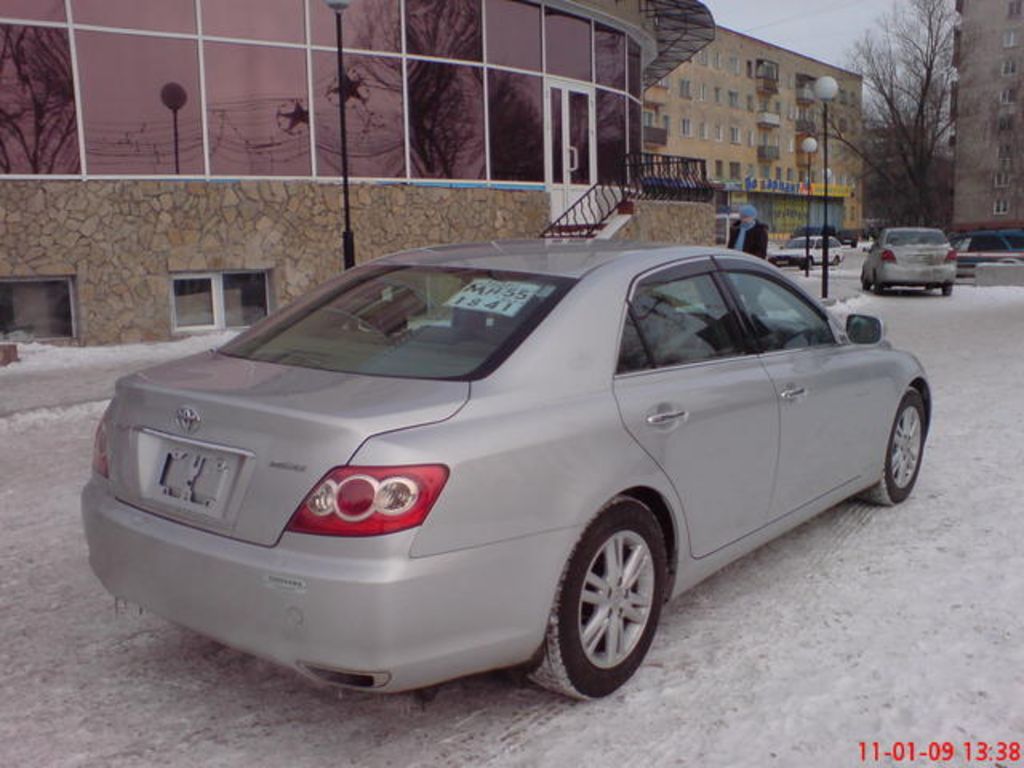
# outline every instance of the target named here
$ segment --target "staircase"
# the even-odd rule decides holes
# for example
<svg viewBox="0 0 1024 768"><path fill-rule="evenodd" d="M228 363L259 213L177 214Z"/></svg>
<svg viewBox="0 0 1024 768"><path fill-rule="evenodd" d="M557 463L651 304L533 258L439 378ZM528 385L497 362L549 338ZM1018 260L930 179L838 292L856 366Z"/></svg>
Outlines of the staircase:
<svg viewBox="0 0 1024 768"><path fill-rule="evenodd" d="M625 156L619 184L599 183L594 185L575 203L541 233L542 238L591 239L612 237L613 218L617 213L626 217L614 229L619 229L633 212L629 201L648 200L672 202L711 202L718 187L707 179L706 162L702 159L647 153L632 153Z"/></svg>

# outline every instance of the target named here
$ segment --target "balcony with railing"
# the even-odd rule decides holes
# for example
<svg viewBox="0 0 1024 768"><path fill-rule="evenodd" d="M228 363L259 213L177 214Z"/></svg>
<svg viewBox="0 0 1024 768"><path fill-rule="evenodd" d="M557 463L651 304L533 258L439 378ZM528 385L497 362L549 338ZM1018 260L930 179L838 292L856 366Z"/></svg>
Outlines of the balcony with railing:
<svg viewBox="0 0 1024 768"><path fill-rule="evenodd" d="M643 139L645 144L656 146L666 146L668 139L668 129L663 127L651 126L644 126L643 131Z"/></svg>
<svg viewBox="0 0 1024 768"><path fill-rule="evenodd" d="M796 122L796 130L799 135L815 135L817 132L817 125L815 120L808 118L799 118Z"/></svg>
<svg viewBox="0 0 1024 768"><path fill-rule="evenodd" d="M762 128L779 128L781 125L781 116L777 113L769 111L763 111L758 113L757 120L758 126Z"/></svg>
<svg viewBox="0 0 1024 768"><path fill-rule="evenodd" d="M803 85L798 85L796 89L796 100L798 104L808 104L816 102L816 98L811 84L805 84Z"/></svg>
<svg viewBox="0 0 1024 768"><path fill-rule="evenodd" d="M758 158L759 162L770 162L777 161L780 157L780 149L778 146L766 145L758 145L757 150Z"/></svg>

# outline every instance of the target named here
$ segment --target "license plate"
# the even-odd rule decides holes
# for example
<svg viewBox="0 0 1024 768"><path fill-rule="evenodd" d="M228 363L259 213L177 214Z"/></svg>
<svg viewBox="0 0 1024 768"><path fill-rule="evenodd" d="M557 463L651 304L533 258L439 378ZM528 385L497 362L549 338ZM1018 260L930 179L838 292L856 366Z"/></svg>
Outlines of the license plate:
<svg viewBox="0 0 1024 768"><path fill-rule="evenodd" d="M158 492L169 504L220 518L226 496L231 486L237 466L237 457L189 446L175 446L164 450L157 482Z"/></svg>

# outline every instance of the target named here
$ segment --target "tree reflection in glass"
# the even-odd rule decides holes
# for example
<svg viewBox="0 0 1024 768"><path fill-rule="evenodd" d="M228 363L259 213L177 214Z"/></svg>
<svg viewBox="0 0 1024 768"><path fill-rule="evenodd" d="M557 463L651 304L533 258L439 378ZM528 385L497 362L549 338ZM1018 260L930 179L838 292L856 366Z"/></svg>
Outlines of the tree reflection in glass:
<svg viewBox="0 0 1024 768"><path fill-rule="evenodd" d="M405 176L404 122L402 100L402 66L400 58L346 54L344 60L347 84L345 99L350 174L357 177L390 178ZM338 102L337 54L316 51L314 55L316 142L319 176L341 175L341 166Z"/></svg>
<svg viewBox="0 0 1024 768"><path fill-rule="evenodd" d="M13 25L0 25L0 172L32 174L72 174L80 171L73 79L67 31L60 29Z"/></svg>
<svg viewBox="0 0 1024 768"><path fill-rule="evenodd" d="M598 89L596 96L598 148L597 149L598 169L598 179L600 183L613 184L620 182L623 169L623 161L626 150L626 97Z"/></svg>
<svg viewBox="0 0 1024 768"><path fill-rule="evenodd" d="M482 50L481 5L479 0L446 0L442 3L435 0L406 0L407 53L415 55L424 55L472 61L482 61Z"/></svg>
<svg viewBox="0 0 1024 768"><path fill-rule="evenodd" d="M489 127L491 159L491 177L496 180L534 182L544 182L543 89L541 78L498 70L489 70L488 77Z"/></svg>
<svg viewBox="0 0 1024 768"><path fill-rule="evenodd" d="M414 175L428 178L483 179L485 168L484 157L483 94L482 69L475 67L411 60L408 65L409 137Z"/></svg>

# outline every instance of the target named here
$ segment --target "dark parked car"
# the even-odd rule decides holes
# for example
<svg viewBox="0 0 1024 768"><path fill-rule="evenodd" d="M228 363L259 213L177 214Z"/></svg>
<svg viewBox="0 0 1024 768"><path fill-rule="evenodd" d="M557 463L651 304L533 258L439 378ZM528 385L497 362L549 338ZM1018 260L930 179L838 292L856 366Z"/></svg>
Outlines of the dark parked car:
<svg viewBox="0 0 1024 768"><path fill-rule="evenodd" d="M979 263L990 263L1024 258L1024 230L978 230L951 236L950 244L957 252L957 277L973 276L975 268Z"/></svg>

